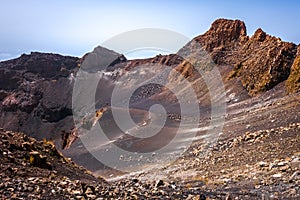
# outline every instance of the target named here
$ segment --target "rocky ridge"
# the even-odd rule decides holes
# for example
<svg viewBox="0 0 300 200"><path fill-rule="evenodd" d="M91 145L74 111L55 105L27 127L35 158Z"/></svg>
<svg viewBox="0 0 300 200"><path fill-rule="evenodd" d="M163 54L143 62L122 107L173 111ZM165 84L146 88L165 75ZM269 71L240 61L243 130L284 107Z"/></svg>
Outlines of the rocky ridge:
<svg viewBox="0 0 300 200"><path fill-rule="evenodd" d="M287 80L290 74L291 67L295 58L297 51L297 47L294 43L284 42L279 38L266 34L261 28L257 29L253 36L250 37L246 35L246 27L243 21L237 20L233 20L219 19L214 22L209 30L203 35L199 36L193 39L200 43L206 51L208 51L211 55L213 60L218 64L232 65L234 68L228 78L237 77L241 80L244 87L248 91L251 96L256 95L272 88L279 83Z"/></svg>
<svg viewBox="0 0 300 200"><path fill-rule="evenodd" d="M51 140L50 134L54 134L56 127L59 122L64 126L73 120L69 117L72 115L71 100L72 89L70 86L71 79L77 68L78 62L78 58L63 56L55 54L39 53L34 52L29 55L23 55L19 58L0 63L0 76L1 82L0 86L1 102L0 106L1 112L0 122L2 127L8 130L22 131L38 139L46 138Z"/></svg>

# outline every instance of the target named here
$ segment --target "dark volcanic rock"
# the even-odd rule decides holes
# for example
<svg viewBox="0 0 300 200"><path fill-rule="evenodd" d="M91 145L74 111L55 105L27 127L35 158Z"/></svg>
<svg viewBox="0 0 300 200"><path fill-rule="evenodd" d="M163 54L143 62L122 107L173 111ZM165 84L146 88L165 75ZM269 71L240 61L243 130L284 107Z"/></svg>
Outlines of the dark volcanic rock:
<svg viewBox="0 0 300 200"><path fill-rule="evenodd" d="M4 69L0 69L0 88L8 90L6 89L12 90L17 88L19 83L20 79L15 71L8 71Z"/></svg>
<svg viewBox="0 0 300 200"><path fill-rule="evenodd" d="M64 124L56 124L72 114L71 104L72 94L72 78L78 69L78 58L45 53L32 53L29 55L23 55L16 59L0 62L0 101L1 99L0 108L1 112L0 121L0 126L9 130L19 131L23 131L30 135L40 139L45 138L51 138L60 137L60 131L69 128ZM68 123L67 126L73 126Z"/></svg>
<svg viewBox="0 0 300 200"><path fill-rule="evenodd" d="M9 93L4 90L0 90L0 101L1 101L6 97L7 97L8 94Z"/></svg>
<svg viewBox="0 0 300 200"><path fill-rule="evenodd" d="M40 139L44 138L53 140L58 144L64 144L69 141L68 137L61 137L61 134L65 132L69 133L74 127L72 108L72 96L74 80L80 67L86 71L93 72L102 70L104 66L94 66L93 63L109 63L112 67L127 60L124 56L110 50L100 47L96 47L93 52L87 54L81 59L75 57L65 56L49 53L42 53L34 52L28 55L24 54L18 58L2 62L0 62L0 126L8 130L24 132L30 136ZM86 63L87 59L92 62ZM67 141L60 141L65 139ZM88 59L84 58L91 57Z"/></svg>
<svg viewBox="0 0 300 200"><path fill-rule="evenodd" d="M71 84L69 79L65 78L61 78L56 81L50 81L45 83L44 86L44 90L43 97L41 100L41 115L42 119L44 119L49 122L57 122L67 116L72 115L72 84Z"/></svg>
<svg viewBox="0 0 300 200"><path fill-rule="evenodd" d="M2 103L2 109L5 111L15 111L19 110L23 112L30 113L37 105L40 98L39 96L27 93L17 92L15 93L13 93L5 98Z"/></svg>
<svg viewBox="0 0 300 200"><path fill-rule="evenodd" d="M57 54L47 53L32 52L32 53L28 55L24 54L20 57L12 60L6 61L0 63L0 69L5 71L9 74L6 74L10 79L20 72L30 72L44 78L50 78L57 77L66 72L62 73L62 71L70 70L74 69L78 64L78 58L67 56L62 56ZM71 71L69 71L70 75Z"/></svg>

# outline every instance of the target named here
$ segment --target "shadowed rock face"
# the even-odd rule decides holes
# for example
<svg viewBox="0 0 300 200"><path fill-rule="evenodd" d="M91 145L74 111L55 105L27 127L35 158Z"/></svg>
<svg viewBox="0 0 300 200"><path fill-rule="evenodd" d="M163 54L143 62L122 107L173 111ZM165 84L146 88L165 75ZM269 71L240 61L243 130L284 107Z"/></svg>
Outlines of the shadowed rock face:
<svg viewBox="0 0 300 200"><path fill-rule="evenodd" d="M0 63L0 96L1 102L0 107L1 111L0 122L1 127L11 130L18 131L23 131L30 135L34 136L39 139L45 138L52 139L57 133L55 132L70 123L57 125L63 120L72 115L71 105L72 89L71 78L77 70L78 58L54 54L40 53L32 53L29 55L23 55L18 58ZM71 122L71 117L69 121Z"/></svg>

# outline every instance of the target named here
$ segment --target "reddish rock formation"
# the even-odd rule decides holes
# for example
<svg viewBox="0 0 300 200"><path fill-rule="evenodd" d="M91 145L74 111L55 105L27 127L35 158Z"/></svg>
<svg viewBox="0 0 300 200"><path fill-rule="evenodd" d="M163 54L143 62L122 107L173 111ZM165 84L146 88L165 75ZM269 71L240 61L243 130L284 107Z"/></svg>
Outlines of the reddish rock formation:
<svg viewBox="0 0 300 200"><path fill-rule="evenodd" d="M236 77L240 78L244 87L246 88L250 95L255 95L272 88L279 83L286 80L288 78L292 64L296 54L296 45L292 43L284 42L279 38L268 35L260 28L256 31L252 37L246 36L246 28L244 22L237 20L231 20L221 19L214 22L209 30L203 35L198 36L194 40L200 43L206 51L211 54L213 60L218 64L232 65L234 68L230 77Z"/></svg>
<svg viewBox="0 0 300 200"><path fill-rule="evenodd" d="M212 24L210 29L202 35L198 36L193 39L198 42L207 52L211 54L213 60L218 64L231 64L227 56L233 55L232 56L236 55L236 51L241 48L242 45L248 40L246 27L243 21L237 20L218 19Z"/></svg>

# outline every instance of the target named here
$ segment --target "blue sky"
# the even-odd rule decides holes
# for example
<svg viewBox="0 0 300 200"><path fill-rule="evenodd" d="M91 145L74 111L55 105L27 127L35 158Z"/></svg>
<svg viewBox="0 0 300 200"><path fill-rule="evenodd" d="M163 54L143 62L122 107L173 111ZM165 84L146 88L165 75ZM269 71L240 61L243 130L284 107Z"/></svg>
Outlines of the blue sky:
<svg viewBox="0 0 300 200"><path fill-rule="evenodd" d="M56 0L48 1L28 0L24 1L20 0L2 0L0 8L0 60L16 57L22 53L30 53L31 51L50 52L62 54L66 55L81 56L106 40L123 32L141 28L160 28L167 29L178 32L188 37L192 38L205 32L213 21L218 18L240 19L245 21L250 36L259 26L268 33L279 37L286 41L290 41L299 44L300 42L300 11L300 1L199 1L158 0L140 1L122 1L70 0L60 1Z"/></svg>

